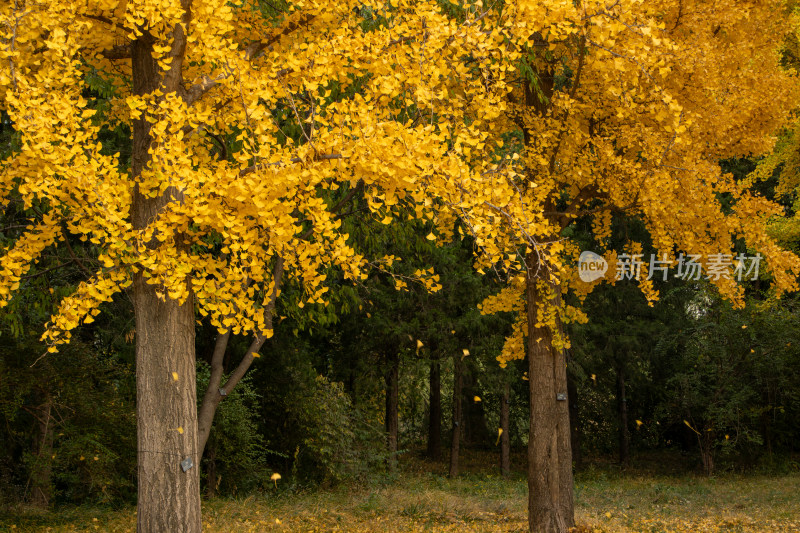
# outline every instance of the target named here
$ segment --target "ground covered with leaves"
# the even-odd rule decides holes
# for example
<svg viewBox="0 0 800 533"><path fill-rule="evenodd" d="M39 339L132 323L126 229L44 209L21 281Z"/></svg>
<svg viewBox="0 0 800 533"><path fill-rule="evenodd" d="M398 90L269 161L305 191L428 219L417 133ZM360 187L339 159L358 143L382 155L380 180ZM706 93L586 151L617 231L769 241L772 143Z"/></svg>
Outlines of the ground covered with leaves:
<svg viewBox="0 0 800 533"><path fill-rule="evenodd" d="M526 482L519 472L507 480L484 468L468 468L469 472L456 479L448 479L435 465L418 463L397 473L366 482L329 489L306 490L279 485L271 491L239 498L209 500L203 504L203 523L205 532L258 531L295 532L526 532ZM611 468L591 468L576 477L576 516L580 532L800 532L800 473L773 475L724 474L715 477L636 471L621 471ZM0 531L49 531L62 533L78 531L135 531L135 510L131 507L120 509L79 507L61 509L47 514L23 509L0 511Z"/></svg>

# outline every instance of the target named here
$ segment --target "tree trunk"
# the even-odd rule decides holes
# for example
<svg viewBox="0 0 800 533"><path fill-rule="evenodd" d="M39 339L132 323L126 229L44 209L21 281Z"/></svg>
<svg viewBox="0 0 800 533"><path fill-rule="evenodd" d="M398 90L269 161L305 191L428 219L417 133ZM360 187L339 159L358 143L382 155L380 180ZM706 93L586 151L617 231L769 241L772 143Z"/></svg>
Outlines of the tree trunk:
<svg viewBox="0 0 800 533"><path fill-rule="evenodd" d="M429 402L429 418L427 455L434 460L440 460L442 455L441 430L441 421L442 417L441 404L441 366L439 360L432 360L430 364L430 372L429 385L430 389Z"/></svg>
<svg viewBox="0 0 800 533"><path fill-rule="evenodd" d="M453 402L453 422L449 474L450 478L458 476L459 470L459 462L460 440L463 425L462 406L463 370L463 364L459 356L454 356L454 379Z"/></svg>
<svg viewBox="0 0 800 533"><path fill-rule="evenodd" d="M212 498L216 496L217 492L217 480L216 457L216 449L213 445L208 448L206 455L207 465L207 475L206 498Z"/></svg>
<svg viewBox="0 0 800 533"><path fill-rule="evenodd" d="M162 300L158 295L159 286L147 283L140 269L134 276L132 291L136 328L137 434L138 456L138 483L137 532L144 533L169 531L193 533L201 531L201 526L195 356L195 325L193 297L190 292L183 304L171 299ZM132 43L132 63L133 95L148 95L159 89L164 93L177 91L181 85L182 60L186 42L183 26L179 23L172 33L172 62L169 71L161 72L152 56L154 40L146 31ZM155 198L150 198L140 192L138 183L142 172L150 161L152 144L151 125L143 114L133 125L132 173L135 183L131 213L133 228L145 229L170 201L181 200L181 192L171 188ZM184 1L184 23L189 23L188 2ZM155 239L145 245L152 249L158 248L159 244Z"/></svg>
<svg viewBox="0 0 800 533"><path fill-rule="evenodd" d="M559 429L559 420L563 409L567 409L566 419L568 415L567 401L558 401L556 394L560 392L566 393L566 378L563 379L564 390L556 390L561 383L560 370L565 371L562 352L561 357L555 356L552 343L553 335L549 327L540 323L543 318L550 296L544 283L535 277L538 267L538 257L535 251L528 256L529 276L527 280L528 345L530 400L530 420L528 454L529 528L532 533L566 533L572 518L566 515L568 505L562 504L562 491L568 480L561 480L567 469L562 463L569 451L569 427Z"/></svg>
<svg viewBox="0 0 800 533"><path fill-rule="evenodd" d="M49 505L52 495L52 465L53 433L51 412L52 408L52 398L49 392L44 392L44 402L34 411L36 420L36 438L33 448L34 459L30 476L31 484L31 505L45 510Z"/></svg>
<svg viewBox="0 0 800 533"><path fill-rule="evenodd" d="M574 468L579 471L582 467L581 438L577 391L577 386L573 374L568 371L567 376L567 384L569 408L570 418L569 422L570 426L570 433L571 447Z"/></svg>
<svg viewBox="0 0 800 533"><path fill-rule="evenodd" d="M194 311L191 299L180 305L174 300L161 301L156 294L156 286L147 284L140 273L134 277L134 302L136 321L136 359L138 446L138 496L137 529L140 533L165 531L196 532L201 531L197 429L194 336Z"/></svg>
<svg viewBox="0 0 800 533"><path fill-rule="evenodd" d="M387 356L387 361L388 367L385 375L386 397L385 427L387 435L387 451L389 455L388 464L390 470L395 470L397 462L398 440L398 430L399 422L398 418L399 376L399 354L394 353Z"/></svg>
<svg viewBox="0 0 800 533"><path fill-rule="evenodd" d="M509 413L510 391L510 383L505 383L500 404L500 428L502 432L500 436L501 454L500 467L502 476L506 478L510 476L510 452Z"/></svg>
<svg viewBox="0 0 800 533"><path fill-rule="evenodd" d="M619 421L618 437L619 439L619 460L622 465L628 465L630 460L629 455L630 434L628 430L628 420L625 377L623 367L617 368L617 397Z"/></svg>
<svg viewBox="0 0 800 533"><path fill-rule="evenodd" d="M555 388L557 394L556 411L556 420L558 440L559 480L559 504L560 514L563 518L567 528L571 528L575 526L574 515L573 491L574 487L569 406L570 399L568 393L567 367L565 350L553 349L553 357ZM560 302L560 297L555 299ZM559 321L559 330L561 326Z"/></svg>
<svg viewBox="0 0 800 533"><path fill-rule="evenodd" d="M475 401L476 397L480 398L484 395L477 387L476 381L471 373L464 372L464 369L462 365L462 418L461 437L465 444L478 445L482 447L487 447L494 443L495 438L490 432L487 425L483 401Z"/></svg>

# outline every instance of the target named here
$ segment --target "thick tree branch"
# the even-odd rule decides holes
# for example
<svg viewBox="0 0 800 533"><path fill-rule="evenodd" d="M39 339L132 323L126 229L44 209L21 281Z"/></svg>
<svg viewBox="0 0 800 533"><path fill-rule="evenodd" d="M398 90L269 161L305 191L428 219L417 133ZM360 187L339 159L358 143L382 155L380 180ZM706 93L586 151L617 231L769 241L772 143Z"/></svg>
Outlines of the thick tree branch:
<svg viewBox="0 0 800 533"><path fill-rule="evenodd" d="M312 14L307 14L288 24L281 29L264 40L251 43L245 48L245 56L247 60L252 60L258 57L259 54L277 42L283 37L289 34L312 21L317 16Z"/></svg>
<svg viewBox="0 0 800 533"><path fill-rule="evenodd" d="M195 84L188 89L183 90L181 95L188 107L193 104L214 87L218 85L218 83L227 77L227 74L221 74L214 78L211 78L207 76L204 76L201 81Z"/></svg>
<svg viewBox="0 0 800 533"><path fill-rule="evenodd" d="M255 335L245 355L236 368L223 385L220 386L223 371L222 363L230 336L230 330L223 335L220 335L217 339L212 357L211 374L208 387L198 414L198 448L201 458L210 433L213 420L218 405L225 396L231 393L250 367L254 359L254 354L260 350L267 338L259 332ZM279 256L273 270L273 290L268 304L264 310L265 319L268 329L272 329L272 316L280 289L284 268L284 261Z"/></svg>
<svg viewBox="0 0 800 533"><path fill-rule="evenodd" d="M219 404L226 395L230 394L249 369L254 359L254 353L259 352L268 337L257 333L254 337L245 355L236 368L224 384L220 386L223 370L222 363L230 336L230 330L227 333L218 337L212 357L209 385L204 395L198 414L198 447L201 457L210 434L211 427L216 410ZM272 329L272 319L281 285L284 269L284 261L279 256L273 270L273 280L274 284L268 305L264 309L265 319L268 329ZM337 212L350 201L363 186L363 182L359 181L358 185L354 187L332 208L331 212ZM308 238L313 232L313 227L305 231L299 238L303 239Z"/></svg>
<svg viewBox="0 0 800 533"><path fill-rule="evenodd" d="M207 441L216 408L222 397L221 392L220 385L223 373L223 360L231 334L229 329L226 333L218 335L215 345L211 360L210 369L211 371L208 386L204 394L203 400L198 413L198 440L199 448L201 455Z"/></svg>
<svg viewBox="0 0 800 533"><path fill-rule="evenodd" d="M130 44L125 44L123 45L115 45L114 47L99 52L99 55L105 58L110 60L114 60L131 59L132 53Z"/></svg>

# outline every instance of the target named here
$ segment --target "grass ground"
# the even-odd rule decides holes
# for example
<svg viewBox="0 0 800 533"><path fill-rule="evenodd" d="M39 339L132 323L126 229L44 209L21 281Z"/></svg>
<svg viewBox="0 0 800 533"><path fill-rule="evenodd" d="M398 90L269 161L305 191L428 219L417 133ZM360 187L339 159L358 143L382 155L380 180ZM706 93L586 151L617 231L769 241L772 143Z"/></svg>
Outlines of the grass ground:
<svg viewBox="0 0 800 533"><path fill-rule="evenodd" d="M273 531L278 532L526 532L526 484L519 472L506 481L484 465L493 463L493 457L476 455L468 458L464 474L456 479L446 478L441 465L413 460L405 464L400 473L357 485L344 486L329 490L299 491L277 490L244 498L219 499L203 502L204 531L209 532ZM609 466L590 468L576 477L576 516L581 532L800 532L800 473L773 476L728 474L710 478L686 473L659 472L647 469L623 472ZM49 531L62 533L77 531L134 531L135 516L133 508L118 510L79 507L63 509L45 514L32 512L0 513L0 531Z"/></svg>

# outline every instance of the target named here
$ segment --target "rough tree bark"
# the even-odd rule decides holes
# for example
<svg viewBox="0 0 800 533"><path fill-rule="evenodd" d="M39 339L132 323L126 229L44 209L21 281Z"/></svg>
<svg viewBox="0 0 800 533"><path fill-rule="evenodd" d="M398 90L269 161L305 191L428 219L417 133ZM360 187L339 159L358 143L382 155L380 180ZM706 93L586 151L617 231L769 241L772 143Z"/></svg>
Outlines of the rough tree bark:
<svg viewBox="0 0 800 533"><path fill-rule="evenodd" d="M191 293L183 303L159 297L159 287L146 281L140 270L134 275L132 290L136 329L137 424L138 474L137 531L143 533L167 531L193 533L201 531L200 492L198 461L195 355L195 325L193 297ZM164 94L181 90L181 71L186 42L182 23L173 29L170 70L162 72L152 57L154 40L146 31L132 43L132 67L133 93L137 95L151 94L159 88ZM170 201L181 201L181 193L171 188L152 199L141 193L137 184L133 192L131 215L133 228L145 229ZM151 124L143 117L133 122L132 174L136 181L149 162L152 142ZM182 0L184 24L188 25L190 17L188 0ZM157 241L146 245L156 247Z"/></svg>
<svg viewBox="0 0 800 533"><path fill-rule="evenodd" d="M399 425L398 410L399 388L399 354L395 352L386 355L387 363L387 367L385 375L386 395L385 428L387 435L387 452L389 455L388 464L389 470L395 470L397 462L398 440L398 429Z"/></svg>
<svg viewBox="0 0 800 533"><path fill-rule="evenodd" d="M429 458L436 460L441 459L442 453L441 430L442 413L441 408L441 367L439 359L430 361L429 389L430 387L429 402L429 421L427 451Z"/></svg>
<svg viewBox="0 0 800 533"><path fill-rule="evenodd" d="M557 400L557 392L566 395L566 370L562 350L552 350L553 334L549 327L538 323L537 312L545 306L551 305L549 292L536 277L538 258L535 251L528 255L529 274L526 289L528 320L528 372L530 391L530 420L528 454L529 526L530 532L543 533L565 533L574 521L572 514L572 483L567 400Z"/></svg>
<svg viewBox="0 0 800 533"><path fill-rule="evenodd" d="M500 438L501 451L500 468L502 476L507 478L510 474L510 451L509 414L510 392L510 383L505 383L500 403L500 428L502 431Z"/></svg>
<svg viewBox="0 0 800 533"><path fill-rule="evenodd" d="M570 420L567 370L566 355L564 350L552 349L555 380L554 384L556 392L558 399L556 403L556 423L559 476L559 511L564 520L566 527L571 528L575 526L574 513L574 488ZM559 329L563 329L560 322Z"/></svg>
<svg viewBox="0 0 800 533"><path fill-rule="evenodd" d="M463 364L460 357L454 356L454 379L453 402L453 421L449 473L449 477L457 477L459 473L459 463L460 441L463 423L462 399L463 377Z"/></svg>

